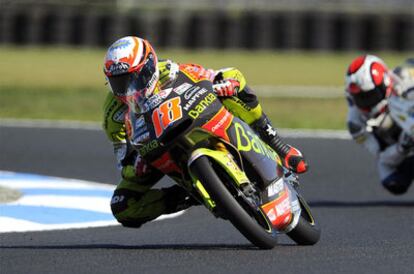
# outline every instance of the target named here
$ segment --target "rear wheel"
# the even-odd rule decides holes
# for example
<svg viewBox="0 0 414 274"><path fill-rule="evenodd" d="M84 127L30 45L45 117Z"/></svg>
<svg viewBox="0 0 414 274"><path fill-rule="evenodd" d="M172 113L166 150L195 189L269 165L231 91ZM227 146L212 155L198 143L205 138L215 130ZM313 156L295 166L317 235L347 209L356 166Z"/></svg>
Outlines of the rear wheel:
<svg viewBox="0 0 414 274"><path fill-rule="evenodd" d="M293 230L287 233L288 236L299 245L314 245L319 241L321 232L319 227L316 223L311 212L309 207L306 202L303 198L299 196L299 201L302 209L298 224L296 226Z"/></svg>
<svg viewBox="0 0 414 274"><path fill-rule="evenodd" d="M235 195L234 191L239 191L236 187L232 188L233 184L226 184L219 178L208 157L204 156L201 156L192 163L190 167L191 170L203 184L209 194L216 203L218 208L243 235L251 242L258 247L264 249L272 249L277 243L276 234L268 223L266 218L260 210L254 210L247 201L243 199L243 195ZM235 196L238 197L236 201ZM238 194L242 194L240 191Z"/></svg>

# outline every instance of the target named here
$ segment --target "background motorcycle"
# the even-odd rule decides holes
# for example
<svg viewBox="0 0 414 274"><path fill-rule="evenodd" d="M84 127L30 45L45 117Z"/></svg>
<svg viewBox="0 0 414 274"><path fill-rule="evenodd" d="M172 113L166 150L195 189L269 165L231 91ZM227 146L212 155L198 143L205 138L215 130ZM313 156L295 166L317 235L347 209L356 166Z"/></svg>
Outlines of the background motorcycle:
<svg viewBox="0 0 414 274"><path fill-rule="evenodd" d="M398 96L392 95L389 99L388 106L389 112L392 118L406 135L411 138L411 142L414 144L414 91L404 93L402 96ZM408 98L409 95L412 98ZM414 150L414 145L413 147Z"/></svg>

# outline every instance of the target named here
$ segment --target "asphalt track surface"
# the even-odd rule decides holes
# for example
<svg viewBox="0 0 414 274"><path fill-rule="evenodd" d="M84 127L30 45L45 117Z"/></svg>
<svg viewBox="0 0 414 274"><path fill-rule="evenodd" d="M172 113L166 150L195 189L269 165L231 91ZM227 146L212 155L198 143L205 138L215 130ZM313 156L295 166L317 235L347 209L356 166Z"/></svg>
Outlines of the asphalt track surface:
<svg viewBox="0 0 414 274"><path fill-rule="evenodd" d="M373 159L349 140L305 138L286 139L301 148L311 165L310 171L301 177L301 188L323 230L320 242L314 246L298 247L284 235L280 236L279 245L272 250L266 251L256 249L235 229L227 222L213 217L203 207L194 207L179 217L146 224L139 230L117 226L97 228L0 234L0 273L190 273L414 273L414 187L401 197L395 197L383 190L378 182ZM103 133L95 130L51 129L0 127L0 170L6 170L89 180L115 184L118 179L111 148ZM162 184L169 184L168 180L164 180Z"/></svg>

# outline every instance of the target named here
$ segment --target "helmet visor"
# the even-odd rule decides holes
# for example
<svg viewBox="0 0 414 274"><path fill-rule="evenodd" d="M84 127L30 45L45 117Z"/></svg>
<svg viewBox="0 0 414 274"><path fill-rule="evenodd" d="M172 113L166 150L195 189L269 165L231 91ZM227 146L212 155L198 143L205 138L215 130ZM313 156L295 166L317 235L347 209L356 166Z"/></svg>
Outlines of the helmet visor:
<svg viewBox="0 0 414 274"><path fill-rule="evenodd" d="M109 76L108 80L114 95L122 97L127 96L136 95L136 93L142 93L149 85L156 71L156 66L152 54L150 54L147 59L144 65L140 69L133 72L121 75L113 76Z"/></svg>
<svg viewBox="0 0 414 274"><path fill-rule="evenodd" d="M127 94L127 90L128 86L131 76L130 74L124 74L122 75L110 76L108 77L108 81L112 91L113 92L115 96L126 96Z"/></svg>
<svg viewBox="0 0 414 274"><path fill-rule="evenodd" d="M356 105L358 107L362 109L368 109L368 110L374 107L384 99L386 94L385 90L378 87L376 87L376 88L367 92L360 92L356 94L353 94L353 98Z"/></svg>
<svg viewBox="0 0 414 274"><path fill-rule="evenodd" d="M130 80L129 84L127 88L128 95L131 94L135 94L136 92L140 92L144 91L150 86L150 82L155 80L153 80L153 78L156 72L156 67L152 54L150 54L142 68L138 71L133 73Z"/></svg>

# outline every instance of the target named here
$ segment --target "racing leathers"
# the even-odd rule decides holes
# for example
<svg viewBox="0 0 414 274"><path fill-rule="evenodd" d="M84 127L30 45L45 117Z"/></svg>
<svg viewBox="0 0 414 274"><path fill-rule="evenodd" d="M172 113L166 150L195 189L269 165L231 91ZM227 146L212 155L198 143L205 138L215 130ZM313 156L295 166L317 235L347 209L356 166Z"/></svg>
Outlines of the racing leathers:
<svg viewBox="0 0 414 274"><path fill-rule="evenodd" d="M414 177L414 157L412 153L414 145L412 137L403 132L402 130L392 118L387 108L377 116L373 117L357 108L350 97L348 97L348 129L354 140L358 143L363 145L376 159L379 177L383 186L390 192L397 195L405 193L411 184ZM414 64L408 63L393 70L395 75L394 92L394 96L403 96L410 100L414 100Z"/></svg>
<svg viewBox="0 0 414 274"><path fill-rule="evenodd" d="M104 121L103 126L108 138L112 142L117 159L118 167L121 171L122 179L115 190L111 203L111 208L115 217L122 225L130 227L138 227L147 222L156 218L161 215L177 212L197 203L184 189L177 185L166 188L157 189L152 187L164 176L161 172L146 163L137 152L130 148L127 140L124 119L129 107L116 98L112 93L108 93L104 107ZM240 71L234 68L228 68L217 70L206 69L198 65L190 64L178 64L169 60L158 61L159 79L158 92L171 86L181 69L185 69L187 73L191 73L208 75L213 84L214 91L228 110L241 119L252 126L267 143L279 154L285 166L297 172L306 172L307 166L302 155L298 150L284 143L271 125L269 120L263 112L256 96L246 84L246 80Z"/></svg>

